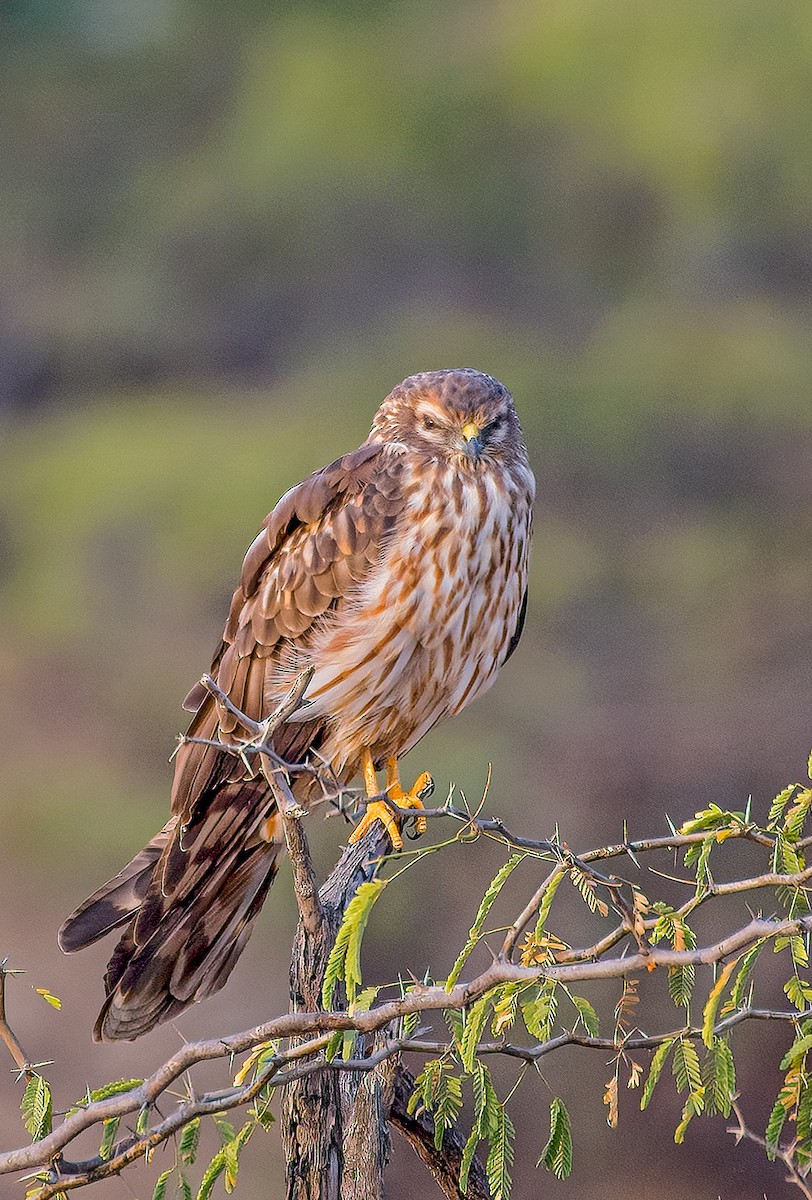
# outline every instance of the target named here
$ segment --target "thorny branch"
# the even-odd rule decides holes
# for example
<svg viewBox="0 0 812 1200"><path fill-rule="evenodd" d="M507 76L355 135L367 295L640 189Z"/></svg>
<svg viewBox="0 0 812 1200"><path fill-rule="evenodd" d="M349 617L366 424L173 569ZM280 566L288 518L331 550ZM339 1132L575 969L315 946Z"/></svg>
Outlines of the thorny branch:
<svg viewBox="0 0 812 1200"><path fill-rule="evenodd" d="M792 920L753 920L741 930L713 944L694 950L676 951L657 946L646 952L606 960L529 969L500 959L470 982L457 984L449 993L441 986L420 987L398 999L386 1002L364 1013L324 1012L287 1014L239 1034L187 1044L139 1086L130 1091L92 1103L67 1117L58 1129L32 1145L0 1154L0 1174L44 1166L54 1160L55 1182L46 1184L35 1196L39 1200L110 1175L166 1139L198 1115L221 1112L246 1103L265 1088L275 1088L303 1075L327 1069L369 1071L386 1057L406 1049L434 1053L436 1044L411 1043L411 1039L393 1039L367 1058L328 1061L312 1057L324 1051L334 1029L370 1033L409 1013L461 1009L500 984L554 978L565 983L627 976L653 964L669 966L717 962L762 940L812 929L812 915ZM70 1164L56 1157L86 1128L154 1106L159 1097L189 1068L199 1062L234 1056L265 1042L313 1033L311 1040L274 1055L252 1082L196 1096L147 1131L116 1146L109 1159ZM612 1049L614 1042L564 1033L537 1047L523 1048L491 1043L485 1052L507 1054L533 1061L567 1044ZM755 1010L720 1023L720 1031L748 1018L766 1018L763 1010ZM674 1034L628 1042L628 1048L650 1048ZM798 1021L800 1014L769 1012L769 1019Z"/></svg>
<svg viewBox="0 0 812 1200"><path fill-rule="evenodd" d="M326 1058L334 1031L373 1033L411 1014L464 1009L498 986L553 980L566 983L625 977L643 970L720 963L764 940L812 932L812 913L781 920L756 917L724 938L697 949L674 949L649 943L646 936L657 920L645 917L621 894L628 881L598 871L593 864L625 856L638 866L637 856L657 851L676 851L707 841L707 831L617 842L576 855L564 843L515 835L499 818L484 818L448 805L421 812L421 816L457 822L456 840L466 841L485 836L555 865L510 926L492 964L478 975L447 990L444 985L416 985L403 995L352 1015L345 1011L288 1013L243 1032L185 1045L137 1087L87 1104L67 1116L58 1128L31 1145L0 1154L0 1174L46 1167L50 1173L34 1200L43 1200L113 1175L169 1138L196 1117L231 1110L294 1080L325 1071L369 1072L393 1056L408 1053L433 1056L453 1053L453 1042L417 1036L390 1036L365 1058ZM414 818L414 810L402 809L385 794L365 799L343 787L323 763L288 764L276 754L271 743L273 731L301 704L311 676L304 672L278 709L261 723L243 714L208 675L200 682L242 725L249 737L230 743L210 743L245 759L256 754L282 814L300 914L306 929L316 930L322 918L317 886L290 778L305 770L319 778L324 798L344 812L344 797L351 796L358 813L373 799L383 799L404 822ZM550 888L566 873L585 876L621 916L620 924L590 946L557 950L552 962L530 966L513 961L518 941ZM198 1063L237 1056L267 1043L272 1050L251 1078L228 1087L190 1096L165 1118L158 1112L158 1101L185 1072ZM134 1113L156 1113L158 1121L119 1140L105 1157L69 1162L61 1154L84 1130ZM617 1038L601 1038L571 1030L526 1047L501 1040L477 1043L477 1055L500 1055L532 1063L567 1045L617 1053ZM812 878L812 866L793 873L769 873L719 884L710 879L676 912L681 916L713 897L771 887L803 888ZM812 1008L804 1012L754 1008L748 1004L713 1024L716 1037L747 1020L770 1020L797 1024L812 1016ZM31 1074L31 1063L8 1024L5 1012L6 961L0 964L0 1035L20 1071ZM625 1036L623 1050L651 1050L674 1038L698 1040L703 1030L689 1025L663 1034ZM763 831L743 821L724 834L771 847L774 841ZM791 1149L776 1151L808 1200L812 1197L794 1165ZM431 1136L415 1127L410 1131L423 1154L430 1154ZM749 1131L734 1105L739 1127L730 1131L764 1145L764 1140ZM630 935L637 949L606 956Z"/></svg>
<svg viewBox="0 0 812 1200"><path fill-rule="evenodd" d="M726 1132L734 1136L737 1145L742 1139L751 1141L781 1160L784 1164L788 1171L787 1182L794 1184L808 1200L812 1200L812 1192L797 1168L793 1156L793 1148L769 1147L766 1139L751 1130L746 1124L745 1119L738 1104L734 1101L732 1105L732 1110L737 1120L737 1125L727 1127Z"/></svg>

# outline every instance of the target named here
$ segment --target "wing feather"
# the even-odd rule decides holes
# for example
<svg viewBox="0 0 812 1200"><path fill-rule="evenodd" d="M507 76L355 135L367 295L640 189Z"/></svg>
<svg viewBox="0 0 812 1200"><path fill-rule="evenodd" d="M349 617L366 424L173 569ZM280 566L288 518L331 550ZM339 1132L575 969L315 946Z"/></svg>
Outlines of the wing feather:
<svg viewBox="0 0 812 1200"><path fill-rule="evenodd" d="M131 865L129 878L113 881L83 906L74 937L78 944L130 919L109 963L105 982L107 998L95 1030L97 1038L133 1038L222 986L237 959L276 872L282 847L259 837L276 812L273 796L256 766L216 745L184 742L177 754L170 825ZM255 721L267 716L269 682L277 667L305 648L320 622L348 599L378 561L400 512L397 459L378 444L366 444L305 480L281 499L248 550L211 674L233 703ZM246 736L236 719L198 683L184 703L195 712L188 734L209 743L227 742ZM276 752L291 761L300 761L324 734L324 721L306 719L280 728L274 738ZM294 786L303 797L312 782L302 776Z"/></svg>

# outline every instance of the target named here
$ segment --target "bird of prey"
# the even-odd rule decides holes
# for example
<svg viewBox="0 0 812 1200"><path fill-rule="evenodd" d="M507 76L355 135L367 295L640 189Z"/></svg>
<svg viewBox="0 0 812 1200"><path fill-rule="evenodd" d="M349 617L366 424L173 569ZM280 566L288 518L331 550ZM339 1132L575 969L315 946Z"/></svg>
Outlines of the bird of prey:
<svg viewBox="0 0 812 1200"><path fill-rule="evenodd" d="M247 716L260 722L276 709L305 668L314 668L303 707L273 733L273 750L289 763L326 762L342 785L361 775L368 796L381 796L375 772L385 770L385 791L402 807L420 808L432 782L425 772L408 791L401 787L397 761L437 722L458 712L489 687L519 641L524 619L534 481L511 394L500 382L473 369L447 369L412 375L394 389L377 410L366 442L287 491L270 514L247 553L211 673L221 691ZM106 999L93 1032L96 1040L133 1039L222 987L238 958L278 868L284 845L283 821L266 778L253 757L228 750L247 735L221 701L198 684L184 702L196 714L176 759L170 820L148 845L67 919L58 935L63 951L76 951L124 925L105 977ZM352 837L359 838L376 819L384 821L394 848L401 846L398 820L384 802L371 802ZM295 799L305 807L318 790L313 773L297 772L292 785Z"/></svg>

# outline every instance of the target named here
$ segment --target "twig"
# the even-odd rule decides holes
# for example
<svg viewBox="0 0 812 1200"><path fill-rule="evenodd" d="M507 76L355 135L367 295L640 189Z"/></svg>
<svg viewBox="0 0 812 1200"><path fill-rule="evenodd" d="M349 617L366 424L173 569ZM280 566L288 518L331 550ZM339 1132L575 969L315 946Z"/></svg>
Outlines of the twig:
<svg viewBox="0 0 812 1200"><path fill-rule="evenodd" d="M312 679L315 669L312 665L299 675L285 698L271 715L260 722L253 720L238 708L210 675L204 674L199 682L239 723L259 740L264 741L303 704L305 692Z"/></svg>
<svg viewBox="0 0 812 1200"><path fill-rule="evenodd" d="M737 1120L738 1124L727 1128L726 1132L733 1135L737 1144L743 1139L751 1141L763 1148L770 1154L780 1159L788 1170L787 1182L794 1184L808 1200L812 1200L812 1192L796 1167L792 1148L787 1148L769 1145L765 1139L748 1128L741 1110L734 1101L732 1108Z"/></svg>
<svg viewBox="0 0 812 1200"><path fill-rule="evenodd" d="M5 987L7 977L15 973L7 968L7 959L3 959L0 963L0 1039L4 1042L20 1072L30 1079L32 1075L30 1065L31 1061L7 1021L5 999Z"/></svg>

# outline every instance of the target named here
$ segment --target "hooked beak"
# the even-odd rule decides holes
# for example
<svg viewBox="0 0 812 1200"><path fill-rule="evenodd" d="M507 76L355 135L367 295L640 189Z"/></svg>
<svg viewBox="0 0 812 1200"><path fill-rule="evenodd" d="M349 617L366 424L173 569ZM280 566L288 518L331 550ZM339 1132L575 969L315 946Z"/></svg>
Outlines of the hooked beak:
<svg viewBox="0 0 812 1200"><path fill-rule="evenodd" d="M462 432L464 440L464 451L467 456L475 462L479 461L483 452L483 442L481 438L481 430L476 424L469 422L463 427Z"/></svg>

